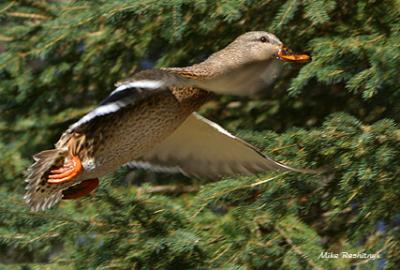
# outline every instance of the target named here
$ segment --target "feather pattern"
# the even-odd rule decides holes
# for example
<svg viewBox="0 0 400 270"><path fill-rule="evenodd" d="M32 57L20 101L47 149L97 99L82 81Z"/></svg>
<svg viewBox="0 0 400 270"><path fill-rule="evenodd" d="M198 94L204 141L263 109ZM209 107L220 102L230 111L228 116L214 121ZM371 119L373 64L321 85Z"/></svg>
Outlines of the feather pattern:
<svg viewBox="0 0 400 270"><path fill-rule="evenodd" d="M244 175L248 175L274 169L286 171L298 171L305 172L304 170L292 168L276 161L267 156L263 155L258 149L233 135L215 123L193 112L180 127L160 144L147 153L140 159L128 164L132 167L145 168L168 172L173 168L177 170L178 167L184 174L202 178L230 176L239 174Z"/></svg>
<svg viewBox="0 0 400 270"><path fill-rule="evenodd" d="M123 108L128 106L133 105L139 101L144 99L151 95L155 95L154 91L158 92L167 90L164 84L158 81L152 81L146 80L144 81L138 81L130 82L121 85L115 90L105 99L96 108L85 115L77 122L70 126L69 131L74 130L98 117L109 114L113 113Z"/></svg>
<svg viewBox="0 0 400 270"><path fill-rule="evenodd" d="M63 186L59 185L52 185L47 182L47 175L52 167L62 163L67 154L67 149L53 149L40 152L33 157L35 161L27 171L27 177L25 181L27 182L26 191L24 198L25 199L32 211L44 210L56 204L62 197Z"/></svg>
<svg viewBox="0 0 400 270"><path fill-rule="evenodd" d="M95 179L113 171L130 161L130 166L169 172L182 172L189 175L208 178L239 174L252 174L271 169L302 172L310 171L291 168L264 155L253 146L234 136L218 125L196 114L191 114L207 101L211 92L218 94L253 95L264 89L274 81L280 70L280 64L276 57L282 50L282 44L273 34L257 31L244 33L222 50L213 54L203 62L189 67L156 69L141 71L129 79L116 84L116 89L95 108L67 129L56 144L54 149L41 152L34 156L35 162L28 170L26 200L32 210L45 209L53 205L61 199L65 190L86 180ZM71 160L79 160L80 167L75 172L73 165L68 165ZM62 171L63 166L72 168L72 175ZM62 176L61 181L47 181L57 177L58 171ZM71 191L84 187L80 185Z"/></svg>

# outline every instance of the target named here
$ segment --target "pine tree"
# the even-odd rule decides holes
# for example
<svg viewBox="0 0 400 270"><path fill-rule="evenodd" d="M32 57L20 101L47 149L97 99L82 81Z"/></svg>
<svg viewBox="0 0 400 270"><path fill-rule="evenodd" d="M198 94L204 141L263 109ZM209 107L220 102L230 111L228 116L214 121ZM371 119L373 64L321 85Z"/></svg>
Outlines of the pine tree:
<svg viewBox="0 0 400 270"><path fill-rule="evenodd" d="M152 0L74 1L19 0L0 2L0 263L5 268L26 269L398 269L400 265L400 189L398 157L400 153L400 88L398 72L400 68L400 4L399 0L377 1L310 0L262 1L156 1ZM249 30L266 30L274 33L290 47L298 51L309 51L314 61L305 65L289 65L271 90L258 99L218 97L203 108L202 113L259 147L279 161L298 167L326 168L327 172L321 175L269 172L261 175L209 181L191 179L176 175L155 174L123 168L101 180L97 194L75 202L64 202L55 209L44 212L29 212L22 199L24 188L24 171L31 162L31 154L51 147L64 129L93 107L112 90L115 82L149 66L180 66L193 64L226 45L237 36ZM379 254L380 259L319 259L322 252L342 252Z"/></svg>

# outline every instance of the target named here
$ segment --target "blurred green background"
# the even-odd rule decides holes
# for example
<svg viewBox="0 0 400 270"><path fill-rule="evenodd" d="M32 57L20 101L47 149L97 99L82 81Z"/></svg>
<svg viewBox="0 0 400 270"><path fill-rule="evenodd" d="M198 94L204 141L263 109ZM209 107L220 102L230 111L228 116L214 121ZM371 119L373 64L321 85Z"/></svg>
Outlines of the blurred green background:
<svg viewBox="0 0 400 270"><path fill-rule="evenodd" d="M400 143L399 115L400 109L400 0L374 1L291 0L159 1L81 1L19 0L0 3L0 268L9 269L399 269L400 265L400 165L398 160ZM30 213L22 199L24 191L24 172L31 163L33 153L51 148L65 129L92 108L112 90L114 83L142 69L155 67L192 65L204 59L213 52L222 48L239 35L252 29L275 33L292 50L311 53L313 61L305 65L286 65L283 74L274 86L257 99L230 97L217 97L202 108L202 114L259 147L273 158L296 167L328 167L330 172L319 176L272 172L252 177L241 177L202 181L181 176L156 174L124 168L103 178L96 194L75 202L63 202L50 212ZM380 258L320 259L321 252L344 253L379 254ZM172 187L173 192L157 192L157 187Z"/></svg>

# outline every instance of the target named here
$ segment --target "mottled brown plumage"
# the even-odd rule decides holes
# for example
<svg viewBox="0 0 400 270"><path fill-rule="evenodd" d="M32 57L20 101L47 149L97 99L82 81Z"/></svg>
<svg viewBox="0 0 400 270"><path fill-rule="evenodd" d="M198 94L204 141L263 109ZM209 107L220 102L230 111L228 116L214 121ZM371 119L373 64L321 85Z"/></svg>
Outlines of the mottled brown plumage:
<svg viewBox="0 0 400 270"><path fill-rule="evenodd" d="M250 32L241 36L224 49L214 54L202 63L184 68L166 68L139 72L130 79L118 83L115 91L96 108L83 117L64 132L53 150L47 150L35 155L35 162L28 171L26 201L33 210L46 209L58 202L64 195L69 198L75 198L90 192L98 183L97 178L115 170L130 161L131 166L159 170L177 170L189 175L201 177L216 177L239 174L251 174L271 169L280 169L292 171L304 171L291 168L265 156L252 146L235 137L216 124L193 113L207 101L212 92L219 94L251 95L273 82L279 70L279 54L283 45L274 35L264 32Z"/></svg>

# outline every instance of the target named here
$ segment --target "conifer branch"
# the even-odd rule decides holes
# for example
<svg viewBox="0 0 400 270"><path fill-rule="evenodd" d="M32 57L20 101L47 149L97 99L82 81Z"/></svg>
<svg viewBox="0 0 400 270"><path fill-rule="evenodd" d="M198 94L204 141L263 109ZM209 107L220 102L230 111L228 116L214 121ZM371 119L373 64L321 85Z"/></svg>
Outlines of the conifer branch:
<svg viewBox="0 0 400 270"><path fill-rule="evenodd" d="M289 236L285 233L283 229L282 229L277 225L275 225L274 228L285 241L292 249L296 254L305 260L306 260L309 265L314 269L318 270L322 270L324 269L319 266L313 261L302 251L300 247L297 246Z"/></svg>
<svg viewBox="0 0 400 270"><path fill-rule="evenodd" d="M41 20L47 20L52 18L44 15L31 13L17 12L8 12L7 15L12 17L16 17L32 19Z"/></svg>
<svg viewBox="0 0 400 270"><path fill-rule="evenodd" d="M160 194L158 193L165 194L174 194L191 193L195 193L199 191L199 187L198 186L186 185L188 186L180 185L157 185L159 186L154 186L143 188L142 187L137 189L137 195L139 196L146 193L155 194Z"/></svg>
<svg viewBox="0 0 400 270"><path fill-rule="evenodd" d="M399 9L397 0L375 1L373 9L367 0L337 2L332 0L269 0L264 2L227 0L223 2L209 1L40 1L3 1L0 5L0 189L0 262L19 267L47 267L52 269L67 264L69 268L130 268L157 269L238 268L273 269L287 268L342 269L360 263L360 267L375 268L378 260L316 260L316 254L339 246L349 250L382 250L386 269L399 265L398 207L400 199L399 164L400 149L399 104ZM255 144L267 154L289 164L301 164L305 167L327 167L333 170L329 175L278 174L267 172L261 177L240 177L206 180L197 185L177 185L177 178L164 175L156 181L161 186L126 188L118 181L108 186L101 185L96 195L77 203L65 202L55 210L37 213L28 212L23 200L23 173L32 161L32 154L50 147L71 122L90 110L112 91L113 83L130 75L131 67L189 65L197 62L223 47L246 30L266 30L273 32L286 45L297 51L309 51L314 61L304 65L284 65L284 71L264 98L216 97L213 105L201 111L232 131L241 130L241 137ZM121 170L116 173L118 179L127 171ZM172 194L176 196L151 196L151 194ZM138 189L141 200L131 193Z"/></svg>
<svg viewBox="0 0 400 270"><path fill-rule="evenodd" d="M16 3L17 2L13 1L11 2L6 6L2 9L0 10L0 14L4 12L13 7Z"/></svg>

